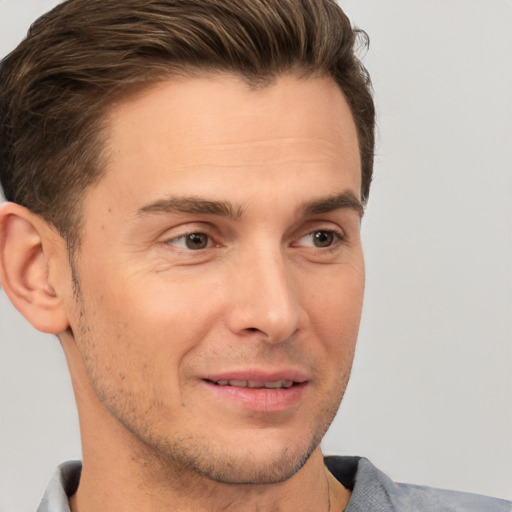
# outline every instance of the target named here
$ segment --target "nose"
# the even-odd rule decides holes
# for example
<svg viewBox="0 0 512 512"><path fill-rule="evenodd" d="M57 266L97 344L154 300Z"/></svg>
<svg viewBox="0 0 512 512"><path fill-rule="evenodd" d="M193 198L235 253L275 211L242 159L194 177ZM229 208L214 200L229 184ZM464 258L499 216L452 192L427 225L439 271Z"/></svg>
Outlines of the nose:
<svg viewBox="0 0 512 512"><path fill-rule="evenodd" d="M300 329L304 326L306 319L306 314L302 306L300 296L300 284L293 278L289 265L280 250L270 251L261 250L253 251L246 257L241 258L234 273L230 277L230 303L228 307L227 320L229 329L235 334L245 336L257 336L271 343L279 343L288 340Z"/></svg>

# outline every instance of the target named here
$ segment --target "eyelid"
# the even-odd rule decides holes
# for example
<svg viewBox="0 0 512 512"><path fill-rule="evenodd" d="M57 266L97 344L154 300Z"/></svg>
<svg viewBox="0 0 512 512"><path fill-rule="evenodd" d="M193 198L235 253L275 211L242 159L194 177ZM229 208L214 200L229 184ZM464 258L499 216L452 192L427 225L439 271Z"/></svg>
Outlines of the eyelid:
<svg viewBox="0 0 512 512"><path fill-rule="evenodd" d="M296 234L290 246L295 249L299 249L318 256L322 255L326 256L335 253L348 243L348 238L346 232L342 227L339 221L331 218L310 218L295 231ZM304 238L314 235L315 232L323 232L333 233L333 239L331 244L323 247L315 245L312 240L310 243L305 243Z"/></svg>
<svg viewBox="0 0 512 512"><path fill-rule="evenodd" d="M322 218L311 218L301 224L294 230L295 234L293 238L297 239L317 231L329 231L333 232L341 238L339 239L344 239L347 237L346 230L342 226L338 219Z"/></svg>
<svg viewBox="0 0 512 512"><path fill-rule="evenodd" d="M318 247L310 246L316 249L327 250L336 246L340 243L344 241L346 237L342 231L338 229L332 228L323 228L322 227L309 230L300 236L296 238L292 245L293 246L299 246L297 242L309 236L311 236L318 232L322 232L331 233L334 235L334 239L333 244L325 247Z"/></svg>
<svg viewBox="0 0 512 512"><path fill-rule="evenodd" d="M209 222L192 222L184 224L165 230L158 238L157 243L164 245L173 246L172 242L174 242L180 239L184 239L191 234L202 234L208 237L209 241L208 246L204 250L217 244L218 234L214 227ZM175 247L178 249L182 249L188 251L193 251L193 250L186 248ZM193 252L201 251L199 249Z"/></svg>
<svg viewBox="0 0 512 512"><path fill-rule="evenodd" d="M190 231L192 232L185 233L177 236L173 238L169 239L164 242L167 245L172 245L182 250L197 252L207 249L212 247L213 241L211 236L205 233L198 231ZM208 238L206 247L204 247L193 249L189 247L178 245L176 241L183 240L185 246L188 237L193 234L202 235L206 236Z"/></svg>

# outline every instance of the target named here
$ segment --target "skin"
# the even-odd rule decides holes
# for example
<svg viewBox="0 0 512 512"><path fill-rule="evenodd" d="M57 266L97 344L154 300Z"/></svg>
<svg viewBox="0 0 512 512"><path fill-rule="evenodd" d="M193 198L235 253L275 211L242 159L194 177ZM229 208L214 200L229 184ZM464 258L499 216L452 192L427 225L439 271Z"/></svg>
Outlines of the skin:
<svg viewBox="0 0 512 512"><path fill-rule="evenodd" d="M154 86L116 106L109 114L108 166L104 177L87 192L84 204L82 241L75 263L81 293L75 297L64 241L40 220L14 206L2 210L4 240L13 240L18 224L39 234L41 248L38 281L46 286L48 314L37 316L27 305L25 315L41 330L58 333L68 360L80 416L84 466L80 486L71 503L74 511L155 510L320 511L344 509L350 494L325 470L319 443L336 412L348 382L360 319L364 285L364 264L360 236L360 163L356 129L343 93L331 79L282 76L264 88L252 89L236 76L220 75L201 78L173 79ZM295 381L289 389L244 389L214 384L219 380Z"/></svg>

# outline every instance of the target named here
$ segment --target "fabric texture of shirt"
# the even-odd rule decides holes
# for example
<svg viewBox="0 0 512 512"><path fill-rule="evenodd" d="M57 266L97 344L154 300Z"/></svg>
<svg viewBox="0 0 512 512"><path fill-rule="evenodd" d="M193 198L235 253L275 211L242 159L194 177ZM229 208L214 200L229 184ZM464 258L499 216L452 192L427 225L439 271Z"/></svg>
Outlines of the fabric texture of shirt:
<svg viewBox="0 0 512 512"><path fill-rule="evenodd" d="M359 457L342 457L330 456L325 458L325 463L330 471L344 486L353 492L345 512L512 512L512 502L468 493L437 489L424 486L396 483L379 470L367 459ZM37 512L70 512L69 497L77 491L82 467L80 461L71 461L60 465L50 481Z"/></svg>

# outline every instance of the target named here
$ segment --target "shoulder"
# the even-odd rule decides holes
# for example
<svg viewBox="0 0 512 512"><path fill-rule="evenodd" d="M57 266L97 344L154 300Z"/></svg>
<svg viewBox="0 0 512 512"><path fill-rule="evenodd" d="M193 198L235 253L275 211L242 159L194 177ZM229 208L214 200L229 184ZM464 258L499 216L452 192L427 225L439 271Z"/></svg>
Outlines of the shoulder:
<svg viewBox="0 0 512 512"><path fill-rule="evenodd" d="M70 512L69 501L69 496L73 495L78 487L82 466L80 461L70 461L60 465L52 476L39 506L36 512Z"/></svg>
<svg viewBox="0 0 512 512"><path fill-rule="evenodd" d="M352 497L345 512L361 512L370 510L376 512L512 512L512 502L468 493L438 489L425 486L398 483L394 482L365 458L357 457L326 457L325 462L328 468L341 483L352 490Z"/></svg>
<svg viewBox="0 0 512 512"><path fill-rule="evenodd" d="M391 499L396 506L397 510L420 511L426 511L435 510L438 512L512 512L512 502L470 493L431 488L432 487L404 484L393 484L389 489L389 494ZM414 503L414 508L410 506Z"/></svg>

